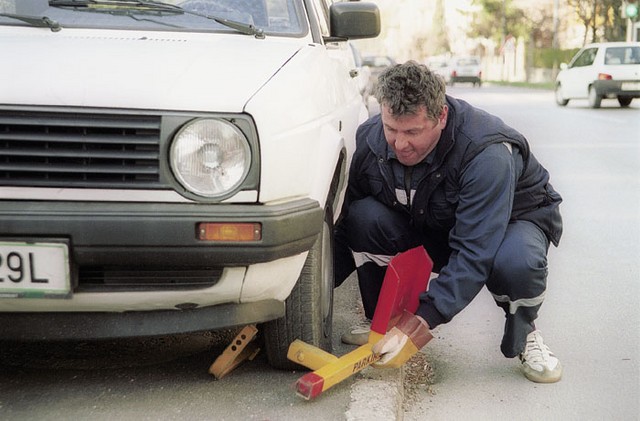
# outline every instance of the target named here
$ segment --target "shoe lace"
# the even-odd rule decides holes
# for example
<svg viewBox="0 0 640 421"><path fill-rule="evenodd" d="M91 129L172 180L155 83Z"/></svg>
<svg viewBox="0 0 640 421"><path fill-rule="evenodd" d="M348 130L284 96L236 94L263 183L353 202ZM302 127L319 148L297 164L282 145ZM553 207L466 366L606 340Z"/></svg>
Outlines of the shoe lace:
<svg viewBox="0 0 640 421"><path fill-rule="evenodd" d="M548 346L544 343L540 334L537 331L528 336L527 341L523 355L523 359L529 362L536 363L540 363L544 364L548 361L549 357L553 355Z"/></svg>
<svg viewBox="0 0 640 421"><path fill-rule="evenodd" d="M351 328L351 333L354 334L368 333L370 331L371 327L371 321L367 319L366 319Z"/></svg>

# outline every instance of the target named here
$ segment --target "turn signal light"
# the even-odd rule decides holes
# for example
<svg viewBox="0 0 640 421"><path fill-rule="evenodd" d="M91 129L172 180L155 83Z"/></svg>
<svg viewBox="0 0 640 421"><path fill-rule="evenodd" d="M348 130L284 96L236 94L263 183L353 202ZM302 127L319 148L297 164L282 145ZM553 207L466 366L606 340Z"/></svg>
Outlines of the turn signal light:
<svg viewBox="0 0 640 421"><path fill-rule="evenodd" d="M262 228L260 223L203 223L198 223L196 232L198 240L209 241L247 242L258 241L262 239L261 228Z"/></svg>
<svg viewBox="0 0 640 421"><path fill-rule="evenodd" d="M610 74L600 73L598 75L598 80L611 80L612 78L612 76Z"/></svg>

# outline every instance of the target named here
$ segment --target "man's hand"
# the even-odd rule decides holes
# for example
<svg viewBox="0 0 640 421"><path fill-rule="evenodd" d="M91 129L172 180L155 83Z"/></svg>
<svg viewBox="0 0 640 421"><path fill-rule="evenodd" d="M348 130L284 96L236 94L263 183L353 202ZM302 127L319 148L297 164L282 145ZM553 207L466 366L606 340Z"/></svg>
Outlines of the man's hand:
<svg viewBox="0 0 640 421"><path fill-rule="evenodd" d="M396 368L401 366L406 362L433 338L426 321L419 316L410 313L405 310L398 322L393 328L386 333L384 337L373 346L372 350L374 354L381 355L381 359L373 365L376 367L388 368Z"/></svg>

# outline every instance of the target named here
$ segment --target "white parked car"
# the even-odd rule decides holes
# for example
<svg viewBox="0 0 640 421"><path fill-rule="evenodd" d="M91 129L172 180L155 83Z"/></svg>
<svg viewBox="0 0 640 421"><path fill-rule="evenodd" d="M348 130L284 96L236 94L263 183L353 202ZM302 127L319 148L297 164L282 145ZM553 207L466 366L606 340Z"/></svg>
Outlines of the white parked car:
<svg viewBox="0 0 640 421"><path fill-rule="evenodd" d="M475 86L481 87L482 83L482 70L480 57L474 56L459 56L451 59L449 63L450 79L450 85L452 86L458 83L471 83Z"/></svg>
<svg viewBox="0 0 640 421"><path fill-rule="evenodd" d="M556 104L564 107L571 99L588 99L589 106L593 108L600 108L603 98L616 98L622 107L628 107L634 98L640 98L640 42L613 42L590 44L584 47L576 54L568 65L562 63L561 70L556 78L555 95Z"/></svg>
<svg viewBox="0 0 640 421"><path fill-rule="evenodd" d="M290 342L298 338L328 350L331 344L333 286L332 227L344 192L346 172L355 144L355 131L368 116L347 58L353 59L346 40L378 36L380 25L378 8L371 3L322 0L182 0L166 2L136 0L4 0L0 2L0 146L0 340L55 340L143 336L203 331L259 323L269 360L275 367L291 367L285 355Z"/></svg>
<svg viewBox="0 0 640 421"><path fill-rule="evenodd" d="M363 63L363 58L359 49L350 41L348 45L351 52L351 56L347 58L348 63L351 69L352 75L356 81L360 93L363 99L365 106L369 110L369 103L371 99L373 86L371 78L371 68Z"/></svg>
<svg viewBox="0 0 640 421"><path fill-rule="evenodd" d="M433 72L441 76L444 80L447 85L451 85L451 69L449 65L449 60L445 57L430 57L426 62L427 67Z"/></svg>

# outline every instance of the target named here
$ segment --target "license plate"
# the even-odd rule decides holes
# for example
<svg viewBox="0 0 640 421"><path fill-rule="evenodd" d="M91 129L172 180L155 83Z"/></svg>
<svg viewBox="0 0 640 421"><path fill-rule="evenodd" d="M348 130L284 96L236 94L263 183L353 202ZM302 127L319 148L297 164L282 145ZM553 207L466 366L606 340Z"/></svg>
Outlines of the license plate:
<svg viewBox="0 0 640 421"><path fill-rule="evenodd" d="M34 243L16 242L9 242L1 241L0 246L0 298L67 298L71 296L68 248L66 243L56 243L38 242Z"/></svg>
<svg viewBox="0 0 640 421"><path fill-rule="evenodd" d="M628 91L640 91L640 82L623 82L621 85L621 90Z"/></svg>

